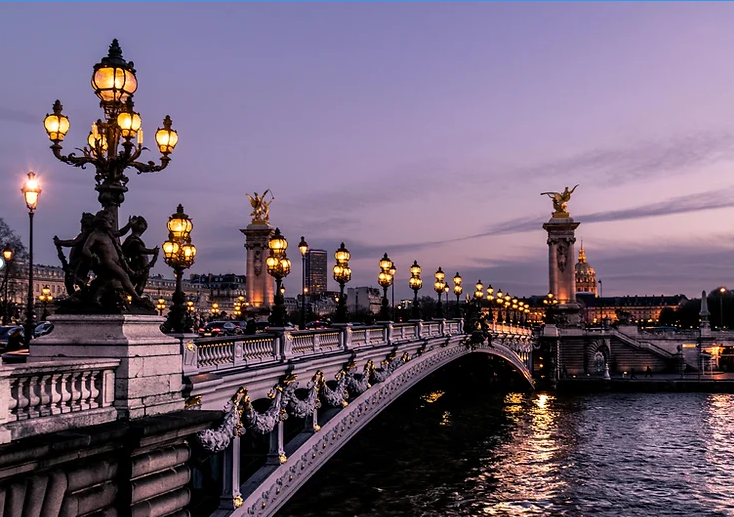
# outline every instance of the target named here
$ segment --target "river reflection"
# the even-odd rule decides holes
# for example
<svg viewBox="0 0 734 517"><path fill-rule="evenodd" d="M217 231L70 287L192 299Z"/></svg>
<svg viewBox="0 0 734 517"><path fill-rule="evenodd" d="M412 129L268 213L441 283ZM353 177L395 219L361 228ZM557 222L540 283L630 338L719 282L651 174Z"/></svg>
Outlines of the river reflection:
<svg viewBox="0 0 734 517"><path fill-rule="evenodd" d="M440 375L402 397L350 442L300 490L278 515L282 517L331 516L537 516L734 516L734 436L733 395L715 394L605 394L572 396L541 393L492 394L478 384L457 382L456 376Z"/></svg>

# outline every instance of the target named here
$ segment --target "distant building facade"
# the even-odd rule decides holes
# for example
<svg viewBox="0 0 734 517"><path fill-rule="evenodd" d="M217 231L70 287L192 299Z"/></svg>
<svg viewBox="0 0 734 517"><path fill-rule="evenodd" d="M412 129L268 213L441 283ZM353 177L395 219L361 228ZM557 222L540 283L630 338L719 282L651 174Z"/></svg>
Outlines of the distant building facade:
<svg viewBox="0 0 734 517"><path fill-rule="evenodd" d="M586 260L586 255L582 241L578 254L578 261L575 266L575 276L576 290L577 294L591 294L597 297L597 280L595 270Z"/></svg>
<svg viewBox="0 0 734 517"><path fill-rule="evenodd" d="M317 295L325 293L327 290L328 273L327 268L327 251L318 249L311 249L306 253L305 260L305 266L306 286L310 295Z"/></svg>
<svg viewBox="0 0 734 517"><path fill-rule="evenodd" d="M354 313L361 311L368 311L375 314L379 312L381 305L382 295L380 289L373 287L358 287L354 288L348 288L347 293L347 308L349 312Z"/></svg>

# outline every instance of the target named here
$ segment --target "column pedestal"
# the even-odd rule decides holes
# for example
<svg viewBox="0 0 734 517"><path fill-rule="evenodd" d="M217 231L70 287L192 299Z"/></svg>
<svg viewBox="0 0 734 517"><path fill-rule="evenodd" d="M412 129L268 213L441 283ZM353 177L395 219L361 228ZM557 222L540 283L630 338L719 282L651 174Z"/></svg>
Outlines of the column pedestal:
<svg viewBox="0 0 734 517"><path fill-rule="evenodd" d="M581 321L581 306L576 300L576 292L574 260L575 230L580 225L570 217L554 217L542 226L548 233L547 243L549 248L549 291L553 293L554 299L558 301L558 305L554 306L552 311L556 321L552 322L562 327L579 325Z"/></svg>
<svg viewBox="0 0 734 517"><path fill-rule="evenodd" d="M268 274L265 262L269 253L269 248L268 244L274 230L267 222L258 222L248 225L246 229L239 230L246 236L245 247L247 251L246 263L247 285L246 283L247 300L251 307L256 308L262 307L269 308L274 304L274 281Z"/></svg>
<svg viewBox="0 0 734 517"><path fill-rule="evenodd" d="M31 341L28 362L75 358L86 359L115 358L121 361L115 372L115 405L119 417L132 419L184 409L184 399L182 395L182 359L180 341L162 333L159 328L165 319L159 316L126 314L122 315L51 315L48 320L54 323L54 332Z"/></svg>

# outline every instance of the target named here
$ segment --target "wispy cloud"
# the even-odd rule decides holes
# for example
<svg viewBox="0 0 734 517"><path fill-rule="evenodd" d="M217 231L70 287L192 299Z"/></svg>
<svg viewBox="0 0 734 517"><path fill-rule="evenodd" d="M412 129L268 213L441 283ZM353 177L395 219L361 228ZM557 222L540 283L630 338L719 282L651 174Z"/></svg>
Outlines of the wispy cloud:
<svg viewBox="0 0 734 517"><path fill-rule="evenodd" d="M594 182L609 185L618 185L624 182L666 174L680 173L695 167L701 167L722 160L734 158L734 138L727 132L702 132L689 135L674 137L666 140L638 142L632 145L613 148L591 150L558 160L553 160L537 165L517 168L513 173L514 177L525 177L529 178L567 176L586 177L593 176Z"/></svg>
<svg viewBox="0 0 734 517"><path fill-rule="evenodd" d="M580 215L576 218L585 223L610 222L687 213L734 207L734 188L729 188L679 196L655 203L614 210L594 212ZM479 234L483 236L524 232L538 229L539 221L543 220L544 216L518 218L493 226L486 232Z"/></svg>
<svg viewBox="0 0 734 517"><path fill-rule="evenodd" d="M38 124L39 120L38 116L35 116L25 112L8 108L0 107L0 120L14 122L18 122L30 124Z"/></svg>

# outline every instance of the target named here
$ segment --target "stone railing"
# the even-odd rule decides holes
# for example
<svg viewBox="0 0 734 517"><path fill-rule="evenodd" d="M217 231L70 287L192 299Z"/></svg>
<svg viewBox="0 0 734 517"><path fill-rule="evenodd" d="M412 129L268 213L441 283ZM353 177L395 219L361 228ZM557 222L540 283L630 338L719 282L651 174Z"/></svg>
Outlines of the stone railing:
<svg viewBox="0 0 734 517"><path fill-rule="evenodd" d="M116 419L118 411L112 406L115 398L115 370L121 362L116 359L86 359L40 362L33 362L0 368L0 443L32 435L57 431L69 428L108 422Z"/></svg>
<svg viewBox="0 0 734 517"><path fill-rule="evenodd" d="M229 369L248 365L276 363L287 361L293 358L305 358L353 350L357 350L400 343L406 341L425 339L459 334L463 332L463 320L440 320L436 321L415 321L393 324L394 323L354 327L348 324L324 330L270 329L269 333L211 338L194 338L182 341L184 373L188 375ZM516 328L512 332L519 335L521 329ZM511 331L508 325L507 334Z"/></svg>

